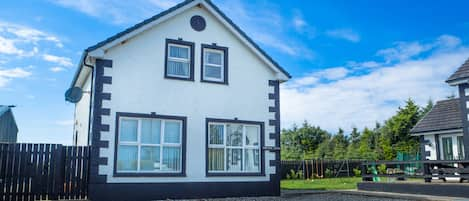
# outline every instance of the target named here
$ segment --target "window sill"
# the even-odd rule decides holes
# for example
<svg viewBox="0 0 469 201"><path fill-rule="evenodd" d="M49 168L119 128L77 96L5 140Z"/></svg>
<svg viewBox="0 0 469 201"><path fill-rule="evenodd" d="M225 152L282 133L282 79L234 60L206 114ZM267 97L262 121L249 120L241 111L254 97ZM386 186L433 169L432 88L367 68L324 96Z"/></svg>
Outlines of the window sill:
<svg viewBox="0 0 469 201"><path fill-rule="evenodd" d="M228 85L228 82L226 81L218 81L204 80L203 79L199 82L208 83L219 84L224 85Z"/></svg>
<svg viewBox="0 0 469 201"><path fill-rule="evenodd" d="M186 177L186 174L184 173L114 173L113 176L116 177Z"/></svg>
<svg viewBox="0 0 469 201"><path fill-rule="evenodd" d="M241 176L239 177L256 176L265 176L265 173L261 172L251 173L246 172L246 173L239 172L229 173L213 173L207 172L206 175L206 177L234 177Z"/></svg>
<svg viewBox="0 0 469 201"><path fill-rule="evenodd" d="M194 81L194 79L189 77L190 78L186 78L171 76L165 75L164 78L167 79L181 80L184 81Z"/></svg>

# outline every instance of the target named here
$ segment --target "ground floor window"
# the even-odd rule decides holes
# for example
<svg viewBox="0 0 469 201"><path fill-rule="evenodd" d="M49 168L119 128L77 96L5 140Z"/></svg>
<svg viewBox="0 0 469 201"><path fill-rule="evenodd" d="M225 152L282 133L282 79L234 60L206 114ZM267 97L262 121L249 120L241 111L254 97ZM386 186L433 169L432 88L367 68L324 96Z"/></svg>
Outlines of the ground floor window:
<svg viewBox="0 0 469 201"><path fill-rule="evenodd" d="M156 118L122 116L118 118L116 149L117 153L116 170L117 173L179 173L182 171L183 155L183 120L174 119Z"/></svg>
<svg viewBox="0 0 469 201"><path fill-rule="evenodd" d="M464 158L464 149L463 136L457 136L458 150L458 156L459 160L463 160Z"/></svg>
<svg viewBox="0 0 469 201"><path fill-rule="evenodd" d="M262 153L261 154L262 136L262 124L250 122L236 121L223 122L222 120L208 120L207 125L207 141L208 145L207 150L207 166L208 173L260 173L261 169Z"/></svg>
<svg viewBox="0 0 469 201"><path fill-rule="evenodd" d="M443 147L442 145L443 151L443 160L453 160L453 145L452 138L451 136L449 137L442 137L442 141Z"/></svg>

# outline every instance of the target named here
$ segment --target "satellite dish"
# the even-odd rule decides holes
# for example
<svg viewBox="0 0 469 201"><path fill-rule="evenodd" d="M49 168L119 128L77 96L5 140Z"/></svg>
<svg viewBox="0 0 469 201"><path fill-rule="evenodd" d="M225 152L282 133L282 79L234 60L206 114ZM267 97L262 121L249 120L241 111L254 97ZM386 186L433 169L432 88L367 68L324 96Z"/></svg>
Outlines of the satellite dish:
<svg viewBox="0 0 469 201"><path fill-rule="evenodd" d="M82 97L83 93L82 89L78 87L71 87L73 88L69 88L65 93L65 100L70 102L72 103L76 103L80 101Z"/></svg>

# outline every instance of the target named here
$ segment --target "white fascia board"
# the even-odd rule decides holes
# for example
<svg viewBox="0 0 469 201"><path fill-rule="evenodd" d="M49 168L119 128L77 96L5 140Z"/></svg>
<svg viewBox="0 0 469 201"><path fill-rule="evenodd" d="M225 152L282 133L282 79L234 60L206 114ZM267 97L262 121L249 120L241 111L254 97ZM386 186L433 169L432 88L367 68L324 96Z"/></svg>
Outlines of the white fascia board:
<svg viewBox="0 0 469 201"><path fill-rule="evenodd" d="M411 136L416 136L427 135L444 134L456 134L461 133L464 131L461 129L453 129L449 130L437 131L423 132L411 134Z"/></svg>
<svg viewBox="0 0 469 201"><path fill-rule="evenodd" d="M460 84L464 84L469 82L469 79L460 79L462 80L457 80L448 82L449 85L452 86L456 86Z"/></svg>

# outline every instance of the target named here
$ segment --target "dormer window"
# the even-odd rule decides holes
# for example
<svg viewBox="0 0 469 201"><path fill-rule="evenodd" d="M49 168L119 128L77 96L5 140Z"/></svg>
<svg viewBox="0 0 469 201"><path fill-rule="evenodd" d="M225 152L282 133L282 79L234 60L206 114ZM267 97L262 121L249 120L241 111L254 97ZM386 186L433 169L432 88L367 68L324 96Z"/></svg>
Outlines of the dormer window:
<svg viewBox="0 0 469 201"><path fill-rule="evenodd" d="M166 39L166 53L165 74L165 78L187 80L194 81L194 75L193 77L194 72L193 68L194 64L194 43L180 40Z"/></svg>
<svg viewBox="0 0 469 201"><path fill-rule="evenodd" d="M215 45L208 45L202 44L202 52L201 73L202 71L201 80L203 82L208 82L215 83L228 84L228 48Z"/></svg>

